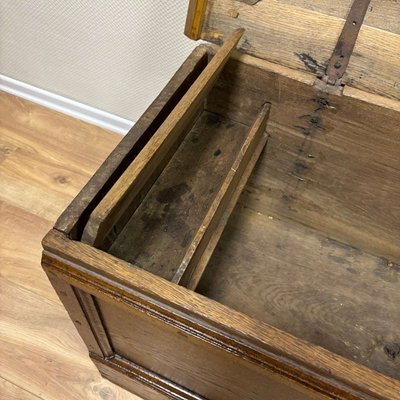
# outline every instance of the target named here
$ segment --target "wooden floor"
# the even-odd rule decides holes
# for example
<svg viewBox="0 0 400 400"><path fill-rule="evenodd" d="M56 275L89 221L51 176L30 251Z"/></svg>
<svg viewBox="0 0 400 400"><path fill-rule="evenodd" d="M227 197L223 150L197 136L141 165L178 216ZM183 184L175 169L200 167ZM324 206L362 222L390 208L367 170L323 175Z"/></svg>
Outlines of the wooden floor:
<svg viewBox="0 0 400 400"><path fill-rule="evenodd" d="M119 141L121 136L37 105L0 91L0 399L15 400L99 399L104 400L129 400L140 399L102 378L88 357L86 348L51 286L40 266L41 248L41 239L52 226L58 216Z"/></svg>

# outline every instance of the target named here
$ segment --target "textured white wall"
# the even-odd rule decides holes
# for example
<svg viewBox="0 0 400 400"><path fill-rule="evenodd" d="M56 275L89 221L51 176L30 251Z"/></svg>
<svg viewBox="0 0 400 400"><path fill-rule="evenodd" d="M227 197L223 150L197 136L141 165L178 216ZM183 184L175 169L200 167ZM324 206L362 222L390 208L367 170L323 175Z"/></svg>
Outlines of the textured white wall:
<svg viewBox="0 0 400 400"><path fill-rule="evenodd" d="M196 44L183 35L184 23L187 10L187 0L162 1L158 0L0 0L0 73L21 81L120 116L135 121L155 97Z"/></svg>

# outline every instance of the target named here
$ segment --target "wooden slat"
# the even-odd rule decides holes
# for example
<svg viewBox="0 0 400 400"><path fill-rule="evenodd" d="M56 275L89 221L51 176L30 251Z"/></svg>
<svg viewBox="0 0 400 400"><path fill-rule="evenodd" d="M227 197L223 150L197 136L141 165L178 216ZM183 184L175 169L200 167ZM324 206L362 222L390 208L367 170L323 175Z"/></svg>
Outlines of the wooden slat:
<svg viewBox="0 0 400 400"><path fill-rule="evenodd" d="M226 118L214 113L202 112L163 171L139 206L120 233L116 232L117 235L107 252L168 280L172 280L196 232L201 226L204 219L233 164L243 145L249 132L249 127Z"/></svg>
<svg viewBox="0 0 400 400"><path fill-rule="evenodd" d="M124 138L119 143L81 191L59 217L54 227L79 240L89 215L100 200L99 194L105 193L120 175L125 167L132 161L163 122L183 95L207 64L207 52L205 46L197 46L184 62L169 82ZM108 146L99 144L99 148L106 148L110 151ZM78 161L76 165L82 165L82 161ZM77 148L86 148L83 144ZM91 143L87 139L84 144ZM87 152L86 157L93 153ZM98 160L104 160L104 156ZM68 145L64 146L68 149Z"/></svg>
<svg viewBox="0 0 400 400"><path fill-rule="evenodd" d="M230 37L183 97L142 151L122 175L91 214L82 236L84 242L97 246L102 242L112 226L130 205L133 200L139 196L143 188L148 182L150 178L154 179L157 168L168 160L169 153L187 128L191 125L196 114L199 110L206 95L213 85L220 72L243 34L244 29L237 29Z"/></svg>
<svg viewBox="0 0 400 400"><path fill-rule="evenodd" d="M218 240L218 236L222 233L224 227L229 217L229 213L232 209L232 200L237 199L246 182L242 178L249 175L258 157L254 161L253 154L259 155L266 142L266 136L264 135L269 114L270 104L265 104L257 116L241 149L206 215L195 235L172 281L192 289L196 287Z"/></svg>
<svg viewBox="0 0 400 400"><path fill-rule="evenodd" d="M212 234L209 240L208 250L199 261L196 270L190 278L190 283L185 285L189 289L194 290L199 282L208 264L208 262L212 253L216 247L219 241L223 231L233 210L234 209L242 191L246 185L247 181L263 150L265 145L266 138L262 140L254 152L248 166L244 172L237 189L230 199L224 213L221 218L221 222Z"/></svg>
<svg viewBox="0 0 400 400"><path fill-rule="evenodd" d="M187 135L174 155L138 208L114 240L107 252L168 280L179 282L187 266L192 272L200 258L205 266L207 255L212 253L212 246L208 246L209 236L214 229L220 232L220 224L230 216L225 207L230 202L243 168L247 170L249 154L247 152L250 142L251 152L256 148L259 155L262 146L260 137L267 117L266 106L261 114L265 118L258 126L261 130L255 134L248 126L209 112L203 112ZM197 261L190 261L193 255Z"/></svg>
<svg viewBox="0 0 400 400"><path fill-rule="evenodd" d="M220 44L231 30L237 27L244 27L246 32L240 46L241 51L269 61L296 69L309 71L317 75L324 75L326 67L340 34L351 3L342 1L340 15L332 10L336 7L336 3L320 2L314 7L305 1L289 1L263 0L251 5L234 0L208 0L201 38ZM400 75L400 36L395 28L391 33L392 26L399 27L400 7L398 2L375 1L371 4L366 17L366 23L362 27L349 65L343 81L346 85L391 98L400 99L400 85L398 79ZM386 18L394 23L385 25ZM373 26L367 26L370 21Z"/></svg>
<svg viewBox="0 0 400 400"><path fill-rule="evenodd" d="M89 294L81 290L74 288L74 292L76 296L79 301L81 307L86 316L87 320L99 346L101 348L102 356L106 358L112 356L114 352L113 351L110 341L107 335L106 330L103 324L100 312L97 306L96 300ZM76 307L67 306L66 309L76 309Z"/></svg>

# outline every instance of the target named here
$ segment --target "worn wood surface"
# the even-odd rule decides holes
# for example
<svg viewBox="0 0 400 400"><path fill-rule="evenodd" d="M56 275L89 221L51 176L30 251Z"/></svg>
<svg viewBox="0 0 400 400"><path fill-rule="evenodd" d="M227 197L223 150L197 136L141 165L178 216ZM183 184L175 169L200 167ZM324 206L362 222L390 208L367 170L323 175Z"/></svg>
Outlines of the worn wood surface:
<svg viewBox="0 0 400 400"><path fill-rule="evenodd" d="M202 114L148 194L109 249L110 253L178 284L185 275L185 284L191 283L191 277L208 248L210 236L219 224L226 205L236 187L244 169L248 164L248 160L259 143L264 131L269 108L265 106L253 129L211 113Z"/></svg>
<svg viewBox="0 0 400 400"><path fill-rule="evenodd" d="M400 27L398 20L400 13L399 5L397 1L387 0L371 0L370 7L364 23L365 25L383 30L397 34L400 34ZM345 19L352 4L353 0L340 0L333 2L328 2L324 0L277 0L281 3L296 7L314 11L314 12L326 14Z"/></svg>
<svg viewBox="0 0 400 400"><path fill-rule="evenodd" d="M172 398L168 394L162 393L160 391L149 385L144 385L137 379L138 375L144 379L149 379L139 374L133 373L125 368L121 368L117 370L113 368L114 364L109 361L94 359L93 360L96 366L104 377L110 381L115 383L133 393L136 393L146 400L169 400Z"/></svg>
<svg viewBox="0 0 400 400"><path fill-rule="evenodd" d="M239 206L232 217L216 249L198 289L202 294L292 334L394 378L400 379L400 315L397 311L400 300L400 266L347 245L328 238L300 224L281 219L274 214L262 215L245 206Z"/></svg>
<svg viewBox="0 0 400 400"><path fill-rule="evenodd" d="M203 113L170 162L128 223L108 251L120 258L130 262L168 280L172 280L196 232L199 228L211 204L245 139L248 127L242 124L236 124L215 114Z"/></svg>
<svg viewBox="0 0 400 400"><path fill-rule="evenodd" d="M274 119L270 130L270 144L240 202L261 219L270 216L281 219L300 235L308 239L308 245L321 244L321 237L348 238L345 242L395 259L398 246L391 240L398 231L396 223L397 188L389 179L398 173L398 131L393 129L399 117L392 109L375 107L355 98L329 96L316 92L309 83L307 73L297 82L256 67L242 67L234 62L226 70L206 104L207 110L224 114L240 123L248 123L256 108L268 100L272 102ZM237 357L247 366L249 361L256 372L246 380L256 379L258 373L277 372L285 382L295 387L299 382L332 398L349 399L360 398L399 399L399 382L343 358L277 330L271 326L170 283L90 246L70 240L59 231L52 231L45 240L44 267L50 272L94 296L107 315L105 323L112 329L116 339L111 338L111 347L122 346L130 338L144 340L135 355L131 346L117 349L141 362L152 363L153 358L147 358L150 350L148 341L174 343L192 355L193 342L200 340L204 350L212 343L218 349L224 348L228 356ZM160 372L170 374L172 381L179 380L177 372L191 370L181 381L196 385L201 364L192 369L175 353L175 365L167 366L169 348L165 345L165 353L156 351ZM329 241L330 256L352 258L355 268L365 261L370 272L376 257L364 259L359 249L349 256L336 242ZM384 354L396 362L397 342L395 336L385 337ZM214 393L233 397L213 379L222 372L216 370L209 382ZM325 323L324 312L334 310L342 318L341 309L318 305L311 308ZM339 260L325 256L326 264L338 270ZM349 289L343 273L336 280L346 293ZM304 225L318 229L320 234L306 236ZM381 353L362 355L380 361ZM227 363L238 378L242 378L228 358ZM141 321L145 336L131 318ZM397 264L388 261L387 266L397 272ZM251 394L257 399L258 381L253 381L256 388ZM114 319L122 309L125 317ZM346 344L338 349L344 352L350 345ZM110 285L110 277L115 280L115 285ZM257 240L266 240L261 233ZM381 204L390 205L382 211ZM360 278L359 286L366 291ZM309 254L299 251L307 259Z"/></svg>
<svg viewBox="0 0 400 400"><path fill-rule="evenodd" d="M82 241L99 246L113 226L128 208L132 207L132 202L135 201L138 207L142 189L148 190L150 185L157 177L172 155L174 150L190 128L196 116L203 106L204 100L243 34L244 29L238 29L233 32L182 98L147 144L103 198L91 214L83 232Z"/></svg>
<svg viewBox="0 0 400 400"><path fill-rule="evenodd" d="M120 356L158 374L195 393L205 399L216 400L220 399L233 400L239 399L260 400L279 400L283 398L301 400L321 399L325 397L310 392L305 393L292 387L283 379L262 368L257 369L255 365L244 359L193 336L163 322L150 317L142 312L133 310L128 315L123 308L118 308L117 304L99 300L99 307L116 352Z"/></svg>
<svg viewBox="0 0 400 400"><path fill-rule="evenodd" d="M293 68L308 71L318 75L323 75L326 67L340 34L351 5L351 0L341 0L336 2L297 0L261 0L252 5L234 0L208 0L201 38L216 43L223 42L228 33L238 27L243 27L247 30L239 46L240 50L251 55ZM388 0L380 1L376 0L371 3L343 81L347 85L391 98L400 99L400 86L399 82L400 70L400 26L398 22L400 17L400 2Z"/></svg>
<svg viewBox="0 0 400 400"><path fill-rule="evenodd" d="M232 201L238 197L247 182L242 180L248 178L260 154L266 143L267 137L265 132L270 108L270 104L265 104L257 114L255 119L248 132L245 140L238 153L235 157L234 161L212 203L205 217L197 231L184 257L180 267L172 281L178 283L192 289L196 287L201 276L215 247L218 237L222 232L230 213Z"/></svg>
<svg viewBox="0 0 400 400"><path fill-rule="evenodd" d="M96 173L73 200L57 220L55 227L75 239L80 239L84 227L89 216L104 194L113 184L151 138L178 102L207 64L207 51L205 46L198 46L192 52L158 96L130 130L130 134L125 136L100 167Z"/></svg>
<svg viewBox="0 0 400 400"><path fill-rule="evenodd" d="M207 109L244 123L251 121L253 110L268 100L272 104L268 127L270 137L267 148L248 182L252 192L244 197L242 203L258 212L267 215L272 212L285 218L289 218L318 230L329 237L387 258L392 261L400 262L400 156L400 113L390 108L376 106L353 97L328 95L317 91L306 74L298 72L295 80L283 75L281 69L264 69L262 61L254 65L233 60L228 63L207 102ZM247 61L250 56L238 56L239 60Z"/></svg>
<svg viewBox="0 0 400 400"><path fill-rule="evenodd" d="M43 264L46 270L57 275L71 284L87 291L97 298L118 303L118 307L124 308L128 319L128 314L136 314L137 310L171 326L190 338L200 338L207 342L212 341L218 347L223 347L229 352L254 361L257 365L277 372L284 377L288 377L333 398L346 399L354 398L359 399L371 398L392 400L400 398L400 382L387 377L321 348L302 341L265 323L259 321L158 277L144 270L136 268L125 262L83 243L69 240L61 233L53 230L45 237ZM118 283L110 287L110 277ZM159 348L155 353L162 357ZM153 334L163 334L157 330Z"/></svg>
<svg viewBox="0 0 400 400"><path fill-rule="evenodd" d="M0 399L11 400L49 400L80 399L102 400L109 398L121 400L131 400L139 398L102 378L89 358L86 347L79 336L40 265L41 239L52 226L56 218L86 182L107 155L119 141L121 137L99 128L0 91L0 256L1 266L0 289Z"/></svg>

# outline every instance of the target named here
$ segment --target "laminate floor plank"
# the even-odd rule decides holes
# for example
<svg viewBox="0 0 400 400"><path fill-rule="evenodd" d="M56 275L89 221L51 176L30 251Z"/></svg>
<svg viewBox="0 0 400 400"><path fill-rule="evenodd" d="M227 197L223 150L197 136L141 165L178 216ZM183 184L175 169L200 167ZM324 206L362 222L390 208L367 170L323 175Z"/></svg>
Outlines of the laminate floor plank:
<svg viewBox="0 0 400 400"><path fill-rule="evenodd" d="M0 393L8 400L40 400L41 398L27 391L0 377Z"/></svg>
<svg viewBox="0 0 400 400"><path fill-rule="evenodd" d="M60 303L55 291L49 289L49 285L47 277L40 264L41 254L40 238L44 236L51 227L52 223L40 217L36 216L2 201L0 201L0 213L1 217L0 232L1 254L1 264L0 277L20 286L49 300Z"/></svg>
<svg viewBox="0 0 400 400"><path fill-rule="evenodd" d="M1 290L0 297L0 376L22 388L45 400L59 399L100 399L109 398L129 400L138 398L128 394L106 380L102 379L89 358L84 356L87 352L86 348L61 304L56 304L12 283L0 279ZM8 299L19 299L12 302Z"/></svg>
<svg viewBox="0 0 400 400"><path fill-rule="evenodd" d="M139 398L102 378L88 356L87 350L54 291L40 265L41 249L41 240L63 210L120 140L121 136L6 93L0 91L0 320L0 399L14 400L55 400L60 399L135 400Z"/></svg>

